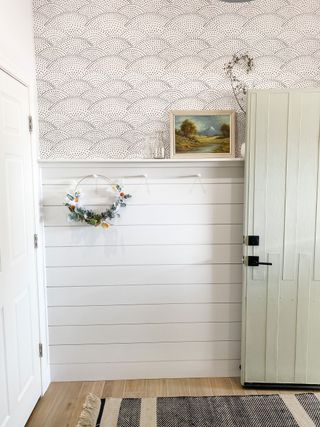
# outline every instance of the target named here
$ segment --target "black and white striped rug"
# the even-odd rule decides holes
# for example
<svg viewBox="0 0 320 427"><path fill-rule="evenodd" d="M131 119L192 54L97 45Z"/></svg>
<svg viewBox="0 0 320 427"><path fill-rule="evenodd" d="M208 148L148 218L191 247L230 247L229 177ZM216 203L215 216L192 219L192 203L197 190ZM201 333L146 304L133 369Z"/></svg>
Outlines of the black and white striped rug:
<svg viewBox="0 0 320 427"><path fill-rule="evenodd" d="M86 399L77 427L221 427L320 427L320 394L306 393L308 394L295 394L237 396L191 397L135 398L111 398L101 399L91 394Z"/></svg>

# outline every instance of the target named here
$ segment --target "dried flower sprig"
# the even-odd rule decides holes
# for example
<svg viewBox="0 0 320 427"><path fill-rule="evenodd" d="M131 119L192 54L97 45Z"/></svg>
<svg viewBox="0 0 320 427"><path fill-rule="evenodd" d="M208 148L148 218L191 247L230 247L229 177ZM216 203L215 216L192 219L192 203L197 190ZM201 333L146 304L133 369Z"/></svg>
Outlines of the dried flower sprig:
<svg viewBox="0 0 320 427"><path fill-rule="evenodd" d="M246 114L246 111L244 107L244 98L248 90L248 86L238 78L234 70L237 67L242 67L248 75L251 72L254 66L254 61L252 57L247 53L242 54L240 53L236 53L229 62L225 64L224 69L226 73L230 80L233 94L239 107L244 114Z"/></svg>

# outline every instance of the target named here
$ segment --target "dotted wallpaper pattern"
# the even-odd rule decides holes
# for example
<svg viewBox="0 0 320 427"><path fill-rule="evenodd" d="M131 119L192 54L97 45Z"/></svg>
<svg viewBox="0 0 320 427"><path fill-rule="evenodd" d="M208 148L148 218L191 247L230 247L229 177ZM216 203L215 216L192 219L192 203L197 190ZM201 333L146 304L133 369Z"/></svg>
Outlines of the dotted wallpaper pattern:
<svg viewBox="0 0 320 427"><path fill-rule="evenodd" d="M166 155L169 156L169 110L203 110L236 108L229 82L222 68L235 52L247 52L255 58L255 71L247 77L248 84L259 88L274 87L320 86L320 0L258 0L242 3L225 3L219 0L34 0L34 17L40 121L40 154L43 159L80 159L139 158L143 156L143 139L158 130L163 130L166 138ZM239 113L237 121L237 151L244 140L245 116Z"/></svg>

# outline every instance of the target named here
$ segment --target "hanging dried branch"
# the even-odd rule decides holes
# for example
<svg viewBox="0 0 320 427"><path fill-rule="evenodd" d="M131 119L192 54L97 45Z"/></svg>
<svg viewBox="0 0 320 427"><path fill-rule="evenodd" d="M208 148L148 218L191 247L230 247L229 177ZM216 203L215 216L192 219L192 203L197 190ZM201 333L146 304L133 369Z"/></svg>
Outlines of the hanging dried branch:
<svg viewBox="0 0 320 427"><path fill-rule="evenodd" d="M244 114L246 114L246 111L244 107L244 99L246 95L248 90L248 86L238 78L235 72L235 68L242 67L248 75L251 72L254 66L254 61L252 57L250 57L248 53L243 54L237 53L233 55L233 56L231 61L224 65L224 69L226 73L230 80L233 94L239 107Z"/></svg>

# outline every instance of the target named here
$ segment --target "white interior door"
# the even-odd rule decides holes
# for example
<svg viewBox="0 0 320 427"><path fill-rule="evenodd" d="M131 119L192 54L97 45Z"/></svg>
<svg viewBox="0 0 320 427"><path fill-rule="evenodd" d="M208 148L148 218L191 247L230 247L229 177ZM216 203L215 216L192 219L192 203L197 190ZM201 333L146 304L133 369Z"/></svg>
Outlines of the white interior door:
<svg viewBox="0 0 320 427"><path fill-rule="evenodd" d="M34 229L31 148L28 124L29 104L27 88L0 69L0 253L1 257L0 272L0 427L23 427L41 393L40 362L38 348L39 338L37 292L33 238Z"/></svg>
<svg viewBox="0 0 320 427"><path fill-rule="evenodd" d="M245 234L260 236L259 246L244 245L244 256L256 256L272 265L244 266L244 287L242 359L242 383L320 384L320 187L319 162L320 89L305 90L254 91L249 95L248 134L246 161L246 201Z"/></svg>

